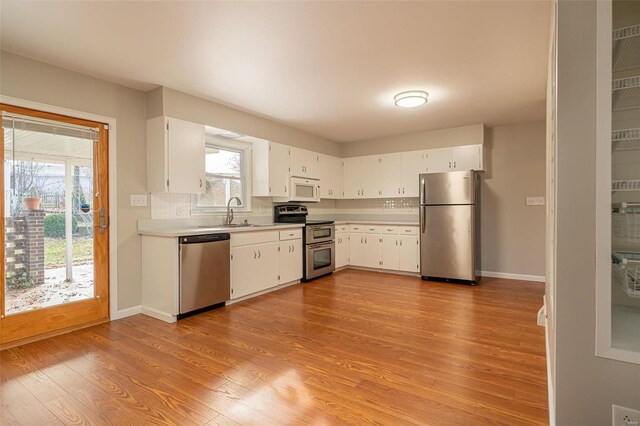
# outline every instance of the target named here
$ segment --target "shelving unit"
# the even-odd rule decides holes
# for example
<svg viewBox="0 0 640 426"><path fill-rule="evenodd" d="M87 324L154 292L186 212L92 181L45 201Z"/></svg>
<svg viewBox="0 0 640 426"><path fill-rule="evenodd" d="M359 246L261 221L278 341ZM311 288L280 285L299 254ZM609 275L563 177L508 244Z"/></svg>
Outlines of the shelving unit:
<svg viewBox="0 0 640 426"><path fill-rule="evenodd" d="M636 25L618 29L613 31L613 71L624 70L640 66L640 25Z"/></svg>
<svg viewBox="0 0 640 426"><path fill-rule="evenodd" d="M613 111L619 111L640 108L640 75L636 75L634 76L621 78L612 80L613 102Z"/></svg>
<svg viewBox="0 0 640 426"><path fill-rule="evenodd" d="M623 203L612 204L612 226L614 235L620 240L631 243L640 243L640 202L623 202Z"/></svg>
<svg viewBox="0 0 640 426"><path fill-rule="evenodd" d="M640 298L640 252L618 251L614 251L612 254L612 268L613 278L624 290L629 297Z"/></svg>
<svg viewBox="0 0 640 426"><path fill-rule="evenodd" d="M612 131L612 135L611 137L613 150L618 151L631 150L635 150L640 149L640 128L631 128L629 129L624 129Z"/></svg>
<svg viewBox="0 0 640 426"><path fill-rule="evenodd" d="M640 179L629 179L625 180L612 180L612 192L625 191L640 191Z"/></svg>

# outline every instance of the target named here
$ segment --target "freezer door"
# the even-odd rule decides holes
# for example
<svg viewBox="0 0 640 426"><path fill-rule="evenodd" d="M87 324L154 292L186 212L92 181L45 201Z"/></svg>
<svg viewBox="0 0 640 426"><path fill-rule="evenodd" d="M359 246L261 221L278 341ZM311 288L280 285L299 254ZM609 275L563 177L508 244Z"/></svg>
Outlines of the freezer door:
<svg viewBox="0 0 640 426"><path fill-rule="evenodd" d="M420 205L427 205L464 204L475 204L475 191L477 179L477 174L473 171L456 171L452 172L423 174L420 175Z"/></svg>
<svg viewBox="0 0 640 426"><path fill-rule="evenodd" d="M429 277L470 281L476 281L475 266L475 223L474 219L476 206L472 205L453 205L449 206L420 206L420 234L421 276Z"/></svg>

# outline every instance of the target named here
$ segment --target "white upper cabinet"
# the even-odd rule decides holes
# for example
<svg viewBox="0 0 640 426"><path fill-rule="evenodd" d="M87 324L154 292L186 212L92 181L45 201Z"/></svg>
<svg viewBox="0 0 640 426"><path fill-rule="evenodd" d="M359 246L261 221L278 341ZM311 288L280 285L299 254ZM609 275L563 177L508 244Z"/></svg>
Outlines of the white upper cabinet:
<svg viewBox="0 0 640 426"><path fill-rule="evenodd" d="M454 147L452 150L452 159L451 170L483 170L483 149L482 145L471 145L467 146Z"/></svg>
<svg viewBox="0 0 640 426"><path fill-rule="evenodd" d="M411 152L403 152L401 155L401 178L402 188L400 196L407 197L419 197L419 174L430 172L428 165L428 159L430 151L413 151Z"/></svg>
<svg viewBox="0 0 640 426"><path fill-rule="evenodd" d="M429 172L443 172L459 170L483 170L483 149L482 145L468 145L449 148L444 148L429 150L429 155L428 164Z"/></svg>
<svg viewBox="0 0 640 426"><path fill-rule="evenodd" d="M204 193L205 187L205 126L198 124L163 116L147 120L147 190L151 193L165 192L174 193Z"/></svg>
<svg viewBox="0 0 640 426"><path fill-rule="evenodd" d="M265 141L263 142L254 142L252 159L253 169L253 196L287 197L290 191L289 184L289 147L284 145L272 142Z"/></svg>
<svg viewBox="0 0 640 426"><path fill-rule="evenodd" d="M402 154L397 153L395 154L387 154L379 157L380 173L380 196L385 198L400 197L402 196Z"/></svg>
<svg viewBox="0 0 640 426"><path fill-rule="evenodd" d="M320 184L320 188L321 198L337 199L342 198L342 188L343 174L342 159L323 154L318 154L318 161Z"/></svg>
<svg viewBox="0 0 640 426"><path fill-rule="evenodd" d="M319 179L318 158L320 154L302 149L290 147L290 176L305 177Z"/></svg>
<svg viewBox="0 0 640 426"><path fill-rule="evenodd" d="M380 164L378 156L365 156L363 157L353 157L344 159L344 198L377 198L381 197L380 180Z"/></svg>

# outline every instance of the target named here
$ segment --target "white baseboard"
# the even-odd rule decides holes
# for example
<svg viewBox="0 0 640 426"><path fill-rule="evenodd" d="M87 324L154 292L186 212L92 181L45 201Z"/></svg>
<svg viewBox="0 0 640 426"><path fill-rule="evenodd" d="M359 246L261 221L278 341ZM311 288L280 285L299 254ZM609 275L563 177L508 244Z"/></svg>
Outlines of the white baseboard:
<svg viewBox="0 0 640 426"><path fill-rule="evenodd" d="M113 320L119 319L134 315L141 313L142 313L142 307L141 305L137 305L132 307L117 311L115 318L110 318Z"/></svg>
<svg viewBox="0 0 640 426"><path fill-rule="evenodd" d="M176 316L151 308L142 306L141 313L168 323L175 323L177 319Z"/></svg>
<svg viewBox="0 0 640 426"><path fill-rule="evenodd" d="M488 277L509 279L526 281L539 282L545 283L545 276L530 275L509 273L498 272L488 271L479 271L480 277Z"/></svg>
<svg viewBox="0 0 640 426"><path fill-rule="evenodd" d="M262 295L291 286L302 283L299 279L291 282L280 284L276 286L257 292L235 299L226 302L226 306L232 305L239 302L258 296Z"/></svg>

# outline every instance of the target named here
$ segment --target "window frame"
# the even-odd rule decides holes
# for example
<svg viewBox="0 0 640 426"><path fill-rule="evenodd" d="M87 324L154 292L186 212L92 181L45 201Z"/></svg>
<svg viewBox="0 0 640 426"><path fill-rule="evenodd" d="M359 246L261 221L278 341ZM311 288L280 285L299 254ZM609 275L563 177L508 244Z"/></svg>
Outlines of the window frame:
<svg viewBox="0 0 640 426"><path fill-rule="evenodd" d="M224 150L241 152L241 163L240 180L242 187L242 206L231 205L235 213L251 213L252 185L252 146L250 143L238 140L222 138L211 135L206 135L205 144L207 148L215 148ZM191 201L191 209L193 215L216 215L226 214L226 206L205 206L199 205L199 198L200 194L193 194ZM215 177L227 179L235 179L213 173L205 173L205 180L211 177Z"/></svg>

